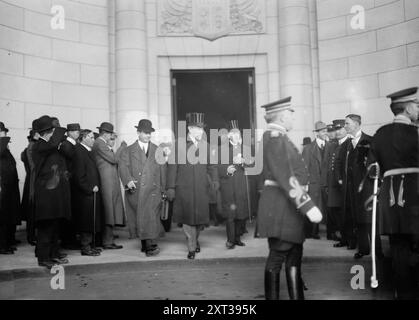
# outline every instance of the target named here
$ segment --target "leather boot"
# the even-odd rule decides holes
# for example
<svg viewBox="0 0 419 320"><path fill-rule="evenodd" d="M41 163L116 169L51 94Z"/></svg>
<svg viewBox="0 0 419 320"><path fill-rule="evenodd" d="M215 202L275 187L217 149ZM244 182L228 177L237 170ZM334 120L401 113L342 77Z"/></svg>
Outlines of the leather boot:
<svg viewBox="0 0 419 320"><path fill-rule="evenodd" d="M298 267L293 266L291 267L287 267L285 271L286 271L286 275L288 290L290 300L304 300L304 293L303 284L301 276L301 269Z"/></svg>
<svg viewBox="0 0 419 320"><path fill-rule="evenodd" d="M264 286L265 288L265 299L268 300L279 300L279 291L280 275L279 271L278 273L270 271L265 270Z"/></svg>

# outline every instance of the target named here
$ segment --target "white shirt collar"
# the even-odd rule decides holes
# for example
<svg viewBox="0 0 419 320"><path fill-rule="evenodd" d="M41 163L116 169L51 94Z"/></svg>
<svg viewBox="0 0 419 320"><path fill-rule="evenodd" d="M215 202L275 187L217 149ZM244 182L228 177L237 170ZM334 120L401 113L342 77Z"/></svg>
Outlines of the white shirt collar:
<svg viewBox="0 0 419 320"><path fill-rule="evenodd" d="M191 142L192 141L196 147L198 145L198 141L193 137L189 134L188 135L188 136Z"/></svg>
<svg viewBox="0 0 419 320"><path fill-rule="evenodd" d="M345 137L338 140L339 145L340 145L346 141L348 137L349 136L345 136Z"/></svg>
<svg viewBox="0 0 419 320"><path fill-rule="evenodd" d="M396 123L408 124L408 125L412 124L412 123L411 119L406 116L402 114L400 114L395 116L393 122Z"/></svg>
<svg viewBox="0 0 419 320"><path fill-rule="evenodd" d="M147 152L149 144L150 143L145 143L139 140L138 141L140 148L145 150L145 152Z"/></svg>
<svg viewBox="0 0 419 320"><path fill-rule="evenodd" d="M44 137L40 136L39 139L44 140L42 141L48 142Z"/></svg>
<svg viewBox="0 0 419 320"><path fill-rule="evenodd" d="M324 147L325 143L325 141L317 137L316 138L316 142L319 148L320 148Z"/></svg>
<svg viewBox="0 0 419 320"><path fill-rule="evenodd" d="M72 138L71 137L67 137L66 140L69 141L74 147L76 145L76 141Z"/></svg>
<svg viewBox="0 0 419 320"><path fill-rule="evenodd" d="M82 143L80 143L82 146L90 152L92 149L88 146Z"/></svg>

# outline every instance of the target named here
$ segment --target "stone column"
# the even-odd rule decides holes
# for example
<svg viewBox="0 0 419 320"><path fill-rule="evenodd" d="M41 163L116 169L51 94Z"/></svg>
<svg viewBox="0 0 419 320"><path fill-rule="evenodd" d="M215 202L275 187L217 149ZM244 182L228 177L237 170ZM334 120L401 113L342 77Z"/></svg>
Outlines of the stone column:
<svg viewBox="0 0 419 320"><path fill-rule="evenodd" d="M313 113L315 121L321 120L325 121L322 118L320 104L320 86L319 63L319 52L318 39L317 16L317 7L316 0L309 0L310 27L311 43L311 56L312 68L313 90L313 104L314 108Z"/></svg>
<svg viewBox="0 0 419 320"><path fill-rule="evenodd" d="M145 14L145 1L131 0L126 0L122 1L116 1L115 24L116 37L115 42L116 70L116 129L119 134L121 140L125 140L129 143L136 138L135 127L140 119L148 117L147 59L146 15Z"/></svg>
<svg viewBox="0 0 419 320"><path fill-rule="evenodd" d="M303 137L312 135L314 115L312 66L311 53L310 18L308 0L279 0L279 39L280 89L281 97L292 96L292 103L296 110L294 128L290 135L297 146L301 146Z"/></svg>

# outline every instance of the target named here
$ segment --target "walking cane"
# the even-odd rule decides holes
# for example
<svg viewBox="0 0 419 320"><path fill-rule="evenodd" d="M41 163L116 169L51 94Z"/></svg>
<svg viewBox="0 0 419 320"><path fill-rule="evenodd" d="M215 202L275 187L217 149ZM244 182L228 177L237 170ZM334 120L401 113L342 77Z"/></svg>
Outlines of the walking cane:
<svg viewBox="0 0 419 320"><path fill-rule="evenodd" d="M95 245L96 239L96 230L95 226L96 214L96 193L98 193L94 191L94 195L93 202L94 206L93 211L93 246L96 250L96 243Z"/></svg>
<svg viewBox="0 0 419 320"><path fill-rule="evenodd" d="M376 223L377 203L378 181L379 180L380 172L380 168L379 164L376 162L372 164L372 167L376 167L376 171L374 177L373 201L372 214L372 229L371 236L372 234L371 244L372 266L371 287L374 289L378 287L378 282L376 272L376 263L375 246L376 240L375 242L376 236Z"/></svg>
<svg viewBox="0 0 419 320"><path fill-rule="evenodd" d="M245 171L244 175L245 174L246 187L247 203L249 215L249 220L251 224L252 222L251 207L250 203L250 199L249 186L248 177Z"/></svg>

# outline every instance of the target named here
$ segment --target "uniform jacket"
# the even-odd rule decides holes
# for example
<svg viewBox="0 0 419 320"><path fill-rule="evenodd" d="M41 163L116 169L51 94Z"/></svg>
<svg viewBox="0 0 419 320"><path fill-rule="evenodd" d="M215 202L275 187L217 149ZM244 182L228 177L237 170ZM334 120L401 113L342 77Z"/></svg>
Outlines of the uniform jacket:
<svg viewBox="0 0 419 320"><path fill-rule="evenodd" d="M358 189L366 173L366 165L372 137L364 133L363 132L354 150L351 139L347 139L342 145L338 155L337 166L339 180L342 180L344 217L352 216L354 222L359 223L371 223L371 211L367 211L364 205L369 195L372 195L372 185L369 180L364 186L362 192L358 192Z"/></svg>
<svg viewBox="0 0 419 320"><path fill-rule="evenodd" d="M77 144L74 148L74 152L72 161L73 169L72 182L73 180L73 191L72 195L73 203L74 220L78 231L87 233L100 232L103 220L102 215L102 201L100 192L96 193L96 209L95 207L94 200L95 202L93 190L94 186L101 187L99 173L96 164L94 156L91 151L88 151L82 144Z"/></svg>
<svg viewBox="0 0 419 320"><path fill-rule="evenodd" d="M128 214L128 210L133 211L133 216L137 216L137 228L140 239L157 239L163 229L160 220L160 211L162 204L162 194L165 190L165 184L166 166L158 163L155 157L157 146L150 141L146 155L139 145L138 140L121 152L119 164L119 172L123 185L126 186L131 181L136 181L136 188L134 192L128 191L125 192L126 208Z"/></svg>
<svg viewBox="0 0 419 320"><path fill-rule="evenodd" d="M321 190L321 181L322 171L326 170L325 151L322 152L317 143L315 139L313 142L305 146L304 146L302 154L303 158L308 170L309 178L308 188L308 192L311 198L318 207L322 209L325 204L322 203Z"/></svg>
<svg viewBox="0 0 419 320"><path fill-rule="evenodd" d="M379 200L378 221L379 231L381 235L402 234L419 234L419 174L409 174L404 176L402 192L401 193L402 176L387 177L383 179L383 183L380 189ZM382 175L389 170L403 168L419 168L419 135L418 128L412 125L395 121L396 122L381 127L376 133L371 143L371 152L369 156L368 163L378 162ZM391 194L394 194L394 204L390 204ZM393 183L393 192L391 192L391 186Z"/></svg>
<svg viewBox="0 0 419 320"><path fill-rule="evenodd" d="M99 188L101 194L103 205L104 214L103 215L105 225L125 225L125 219L120 180L118 172L118 160L112 149L108 146L106 142L99 137L95 141L92 151L94 155L97 167L99 172L101 184Z"/></svg>
<svg viewBox="0 0 419 320"><path fill-rule="evenodd" d="M173 210L173 220L176 222L191 225L204 225L209 223L209 194L210 184L207 175L210 175L212 181L218 181L218 176L217 165L209 163L210 153L208 145L204 140L199 142L199 148L195 147L192 141L187 140L186 149L177 143L176 153L184 155L188 153L199 155L198 149L207 150L206 163L199 163L192 164L185 155L186 163L182 164L176 156L175 152L171 152L171 158L169 162L167 174L167 189L174 188L176 193Z"/></svg>
<svg viewBox="0 0 419 320"><path fill-rule="evenodd" d="M325 156L324 154L326 170L322 171L322 186L326 187L327 193L327 207L342 207L343 203L342 186L338 182L340 176L337 170L337 163L336 165L338 155L341 148L337 140L335 140L327 144L325 148Z"/></svg>
<svg viewBox="0 0 419 320"><path fill-rule="evenodd" d="M19 189L19 181L16 166L16 162L9 149L8 150L9 137L0 138L0 224L15 225L20 224L21 218L21 213Z"/></svg>
<svg viewBox="0 0 419 320"><path fill-rule="evenodd" d="M220 184L222 208L223 216L228 219L245 219L249 217L249 207L248 196L249 190L247 190L249 183L246 183L245 168L241 165L236 165L236 170L233 176L229 176L227 173L227 168L233 164L233 157L237 156L239 152L242 153L240 145L236 148L229 143L229 156L230 162L226 164L219 163L218 168L218 172Z"/></svg>
<svg viewBox="0 0 419 320"><path fill-rule="evenodd" d="M71 206L70 193L69 174L67 170L65 158L59 151L59 145L65 138L65 128L56 128L51 138L48 142L40 138L33 146L33 158L35 166L35 185L34 190L35 212L35 221L51 219L58 219L62 218L67 219L71 219Z"/></svg>
<svg viewBox="0 0 419 320"><path fill-rule="evenodd" d="M304 224L305 214L315 205L302 186L308 185L308 172L301 156L294 144L290 141L285 132L281 127L270 124L267 131L263 134L263 157L264 165L262 173L265 181L268 180L276 182L278 186L264 186L260 197L258 211L256 236L264 238L276 238L288 242L300 244L304 242L305 238L304 231Z"/></svg>

